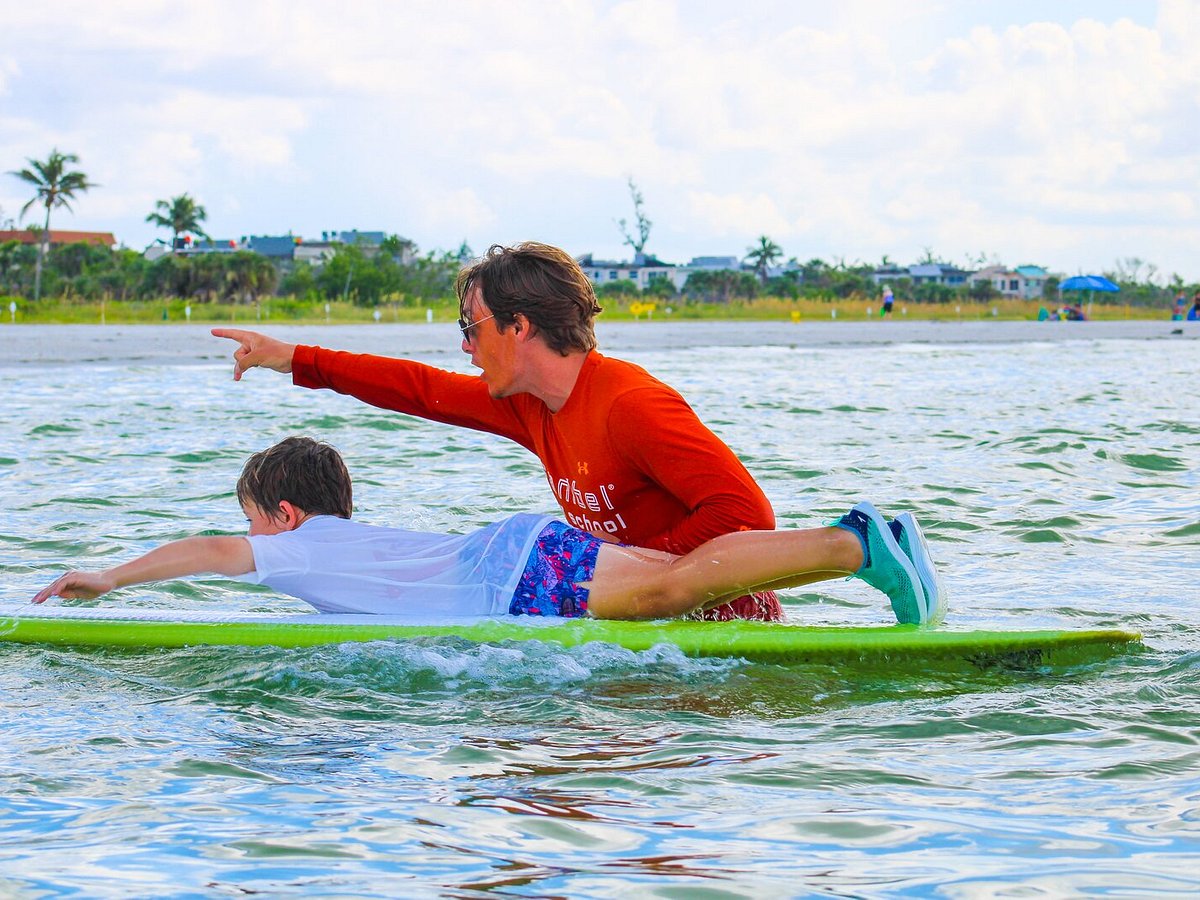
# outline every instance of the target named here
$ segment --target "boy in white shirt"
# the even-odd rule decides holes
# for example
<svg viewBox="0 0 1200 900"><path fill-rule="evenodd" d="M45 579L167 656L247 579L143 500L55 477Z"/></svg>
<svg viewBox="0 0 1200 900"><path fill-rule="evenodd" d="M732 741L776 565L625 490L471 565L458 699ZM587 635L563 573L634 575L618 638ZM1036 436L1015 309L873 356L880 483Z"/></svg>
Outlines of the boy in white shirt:
<svg viewBox="0 0 1200 900"><path fill-rule="evenodd" d="M353 485L343 461L332 445L294 436L250 457L237 484L237 496L249 523L248 536L197 536L165 544L130 562L99 572L69 571L33 597L35 604L54 596L92 599L120 587L211 572L272 587L328 613L470 616L522 615L581 616L615 619L672 618L708 608L755 590L782 589L853 574L887 594L900 623L935 623L944 612L944 593L918 524L908 513L888 523L870 503L860 503L830 527L800 530L738 532L717 537L685 555L613 544L545 515L518 514L466 535L441 535L351 522Z"/></svg>

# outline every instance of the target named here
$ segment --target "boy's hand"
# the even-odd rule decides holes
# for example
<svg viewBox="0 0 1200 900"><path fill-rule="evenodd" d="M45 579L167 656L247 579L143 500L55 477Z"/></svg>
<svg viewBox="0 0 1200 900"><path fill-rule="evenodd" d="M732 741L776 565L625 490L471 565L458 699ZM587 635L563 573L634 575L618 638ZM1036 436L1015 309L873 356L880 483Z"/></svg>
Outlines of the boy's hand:
<svg viewBox="0 0 1200 900"><path fill-rule="evenodd" d="M263 367L282 373L290 373L292 369L292 360L296 345L287 343L256 332L237 329L221 328L212 328L211 334L218 337L230 339L239 342L239 346L234 352L234 381L240 381L244 372L255 367Z"/></svg>
<svg viewBox="0 0 1200 900"><path fill-rule="evenodd" d="M113 590L115 586L110 576L101 572L70 571L36 594L32 599L33 603L42 603L54 595L70 599L94 599Z"/></svg>

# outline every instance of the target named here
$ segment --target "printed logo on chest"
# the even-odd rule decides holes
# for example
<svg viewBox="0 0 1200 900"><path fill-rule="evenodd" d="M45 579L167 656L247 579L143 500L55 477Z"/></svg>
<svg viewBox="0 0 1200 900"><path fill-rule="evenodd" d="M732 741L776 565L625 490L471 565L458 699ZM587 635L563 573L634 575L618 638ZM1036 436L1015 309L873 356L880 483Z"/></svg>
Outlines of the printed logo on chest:
<svg viewBox="0 0 1200 900"><path fill-rule="evenodd" d="M555 481L551 480L551 486L564 511L568 524L579 529L595 533L603 532L617 536L629 527L612 501L615 485L609 484L595 487L571 478L563 477ZM587 462L578 463L579 475L587 475Z"/></svg>

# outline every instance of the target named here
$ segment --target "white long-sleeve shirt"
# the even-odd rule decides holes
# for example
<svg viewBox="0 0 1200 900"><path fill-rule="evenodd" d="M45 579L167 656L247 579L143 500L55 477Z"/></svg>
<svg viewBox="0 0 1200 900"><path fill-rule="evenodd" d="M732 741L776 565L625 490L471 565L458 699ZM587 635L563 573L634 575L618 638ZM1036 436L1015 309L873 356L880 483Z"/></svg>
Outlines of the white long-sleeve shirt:
<svg viewBox="0 0 1200 900"><path fill-rule="evenodd" d="M313 517L292 531L248 537L256 569L241 580L264 584L282 593L302 599L322 612L427 616L475 616L506 615L536 537L554 517L520 513L465 535L434 534L366 524L327 515Z"/></svg>

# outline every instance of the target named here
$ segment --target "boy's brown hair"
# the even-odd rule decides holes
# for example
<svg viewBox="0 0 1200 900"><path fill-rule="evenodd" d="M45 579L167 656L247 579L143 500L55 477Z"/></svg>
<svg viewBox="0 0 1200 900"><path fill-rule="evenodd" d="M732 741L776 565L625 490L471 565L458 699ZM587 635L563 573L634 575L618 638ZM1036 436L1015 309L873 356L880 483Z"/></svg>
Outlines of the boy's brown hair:
<svg viewBox="0 0 1200 900"><path fill-rule="evenodd" d="M278 517L280 502L286 500L307 513L314 515L329 515L350 519L353 506L351 477L338 451L330 445L307 437L298 436L287 438L272 446L251 456L245 464L236 489L239 502L245 506L251 505L272 518Z"/></svg>
<svg viewBox="0 0 1200 900"><path fill-rule="evenodd" d="M600 311L592 284L576 260L563 250L546 244L530 241L508 247L493 244L482 258L460 271L455 286L461 313L466 314L465 304L468 293L477 285L481 288L483 302L496 318L497 327L503 330L514 323L516 314L524 314L551 348L564 356L573 351L589 351L595 348L594 318Z"/></svg>

